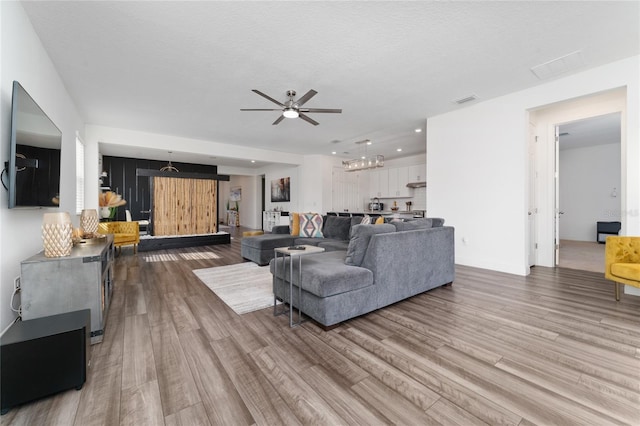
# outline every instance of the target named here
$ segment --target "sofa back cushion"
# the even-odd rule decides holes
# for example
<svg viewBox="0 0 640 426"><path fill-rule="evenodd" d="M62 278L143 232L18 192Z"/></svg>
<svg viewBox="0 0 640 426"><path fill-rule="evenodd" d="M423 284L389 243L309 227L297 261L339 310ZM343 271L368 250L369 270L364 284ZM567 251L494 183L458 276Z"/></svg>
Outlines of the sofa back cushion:
<svg viewBox="0 0 640 426"><path fill-rule="evenodd" d="M444 226L445 219L443 218L430 218L432 221L432 227L440 227Z"/></svg>
<svg viewBox="0 0 640 426"><path fill-rule="evenodd" d="M394 226L390 224L373 225L359 224L361 225L356 225L351 228L351 236L347 250L347 254L345 260L345 264L355 266L360 266L365 256L368 245L372 235L386 233L395 232L396 230Z"/></svg>
<svg viewBox="0 0 640 426"><path fill-rule="evenodd" d="M438 227L442 227L444 223L444 218L416 218L418 219L397 220L390 222L395 226L397 231L405 231L419 229L433 228Z"/></svg>
<svg viewBox="0 0 640 426"><path fill-rule="evenodd" d="M323 232L324 238L327 238L346 241L349 240L350 229L351 225L351 217L327 216L324 222Z"/></svg>
<svg viewBox="0 0 640 426"><path fill-rule="evenodd" d="M391 222L395 227L397 231L404 231L429 228L433 227L432 218L421 218L415 220Z"/></svg>

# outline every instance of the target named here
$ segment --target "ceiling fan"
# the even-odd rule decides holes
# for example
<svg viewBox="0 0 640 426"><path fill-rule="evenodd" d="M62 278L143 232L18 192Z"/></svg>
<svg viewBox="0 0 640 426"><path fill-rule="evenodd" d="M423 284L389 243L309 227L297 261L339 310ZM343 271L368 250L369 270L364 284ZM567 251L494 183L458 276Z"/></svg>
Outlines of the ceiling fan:
<svg viewBox="0 0 640 426"><path fill-rule="evenodd" d="M241 111L282 111L282 114L271 124L275 125L279 124L284 118L300 118L315 126L320 124L305 114L307 113L342 113L341 109L304 108L301 108L304 104L318 93L314 90L310 90L303 96L297 100L294 99L297 93L293 90L288 90L286 94L289 99L283 103L280 102L256 89L251 90L259 95L280 106L280 108L266 109L241 109Z"/></svg>

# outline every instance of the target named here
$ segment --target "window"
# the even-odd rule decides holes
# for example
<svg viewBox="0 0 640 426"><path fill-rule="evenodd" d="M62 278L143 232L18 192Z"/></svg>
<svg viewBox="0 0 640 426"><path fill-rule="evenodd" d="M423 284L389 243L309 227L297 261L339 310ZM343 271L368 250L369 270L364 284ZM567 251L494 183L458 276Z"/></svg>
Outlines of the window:
<svg viewBox="0 0 640 426"><path fill-rule="evenodd" d="M76 214L80 214L84 208L85 201L84 199L85 179L84 156L84 145L79 136L76 136Z"/></svg>

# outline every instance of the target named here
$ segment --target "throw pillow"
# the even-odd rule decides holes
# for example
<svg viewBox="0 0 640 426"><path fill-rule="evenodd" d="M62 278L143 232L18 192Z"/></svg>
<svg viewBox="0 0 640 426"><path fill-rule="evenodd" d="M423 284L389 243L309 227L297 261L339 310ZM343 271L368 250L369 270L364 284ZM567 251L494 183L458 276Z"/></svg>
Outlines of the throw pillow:
<svg viewBox="0 0 640 426"><path fill-rule="evenodd" d="M300 224L299 213L290 213L289 219L289 223L290 233L293 236L298 236L300 232Z"/></svg>
<svg viewBox="0 0 640 426"><path fill-rule="evenodd" d="M371 224L371 217L369 215L365 215L362 219L360 223L361 224Z"/></svg>
<svg viewBox="0 0 640 426"><path fill-rule="evenodd" d="M364 259L371 237L376 234L395 232L395 228L392 224L372 225L364 225L360 224L352 227L351 236L347 250L347 254L345 260L345 264L355 266L360 266Z"/></svg>
<svg viewBox="0 0 640 426"><path fill-rule="evenodd" d="M384 217L382 216L380 216L376 219L375 224L376 225L384 224Z"/></svg>
<svg viewBox="0 0 640 426"><path fill-rule="evenodd" d="M319 238L323 238L322 228L323 222L322 216L316 213L311 213L307 214L299 214L299 220L300 224L299 235L300 237Z"/></svg>

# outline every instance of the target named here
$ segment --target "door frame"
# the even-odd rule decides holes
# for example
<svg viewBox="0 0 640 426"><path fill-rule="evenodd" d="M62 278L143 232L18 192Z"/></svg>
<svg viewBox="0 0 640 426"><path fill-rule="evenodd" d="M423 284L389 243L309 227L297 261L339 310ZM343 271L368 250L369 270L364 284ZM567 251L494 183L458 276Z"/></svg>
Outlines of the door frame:
<svg viewBox="0 0 640 426"><path fill-rule="evenodd" d="M561 124L611 113L621 113L621 187L619 192L621 209L626 207L626 182L624 154L627 146L626 135L627 120L626 115L627 87L618 88L556 103L529 110L529 121L536 124L536 134L538 138L537 149L538 186L536 190L536 198L538 202L537 234L538 240L538 247L536 261L538 266L555 267L555 228L554 223L556 206L555 199L556 195L555 186L555 127ZM626 227L626 218L623 214L621 218L622 226L621 235L625 235Z"/></svg>

